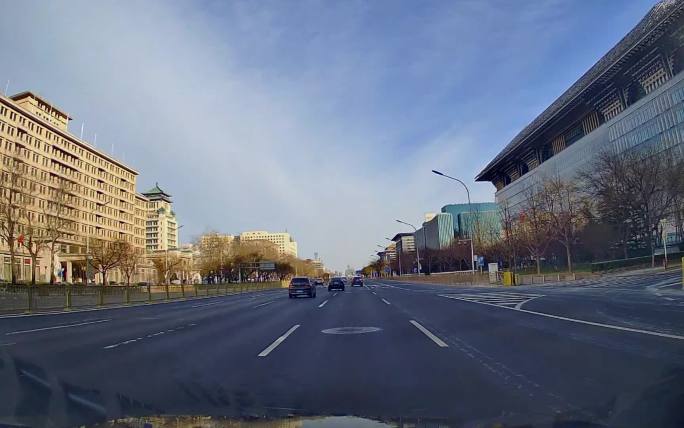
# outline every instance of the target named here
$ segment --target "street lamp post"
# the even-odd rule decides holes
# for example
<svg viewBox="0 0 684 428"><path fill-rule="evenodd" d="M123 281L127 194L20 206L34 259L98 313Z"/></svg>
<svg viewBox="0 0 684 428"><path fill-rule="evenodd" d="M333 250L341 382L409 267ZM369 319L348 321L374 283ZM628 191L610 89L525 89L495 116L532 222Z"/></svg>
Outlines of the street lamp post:
<svg viewBox="0 0 684 428"><path fill-rule="evenodd" d="M407 225L414 229L414 244L415 248L418 267L418 274L420 275L422 268L421 270L421 266L418 247L416 238L417 232L417 228L413 225L409 223L396 219L397 222L402 224Z"/></svg>
<svg viewBox="0 0 684 428"><path fill-rule="evenodd" d="M472 217L473 213L471 205L470 193L468 188L466 184L458 178L452 177L441 172L436 170L432 170L433 173L458 182L465 188L467 194L468 206L469 211ZM470 230L471 262L472 274L475 274L473 237L474 234L472 224L475 218L471 219Z"/></svg>
<svg viewBox="0 0 684 428"><path fill-rule="evenodd" d="M401 260L401 256L400 251L397 251L397 248L395 243L395 252L397 256L398 260L399 276L403 275L402 274ZM389 241L394 242L393 240L387 237L385 239Z"/></svg>

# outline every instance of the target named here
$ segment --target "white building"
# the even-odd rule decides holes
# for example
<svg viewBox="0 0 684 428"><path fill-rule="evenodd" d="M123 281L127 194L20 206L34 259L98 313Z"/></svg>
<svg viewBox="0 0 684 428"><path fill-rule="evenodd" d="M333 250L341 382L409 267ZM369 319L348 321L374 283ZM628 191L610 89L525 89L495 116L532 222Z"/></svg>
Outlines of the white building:
<svg viewBox="0 0 684 428"><path fill-rule="evenodd" d="M298 256L297 242L294 239L289 233L285 232L250 231L249 231L240 233L240 241L250 241L261 240L271 242L277 246L278 254L281 255L289 255L294 257Z"/></svg>

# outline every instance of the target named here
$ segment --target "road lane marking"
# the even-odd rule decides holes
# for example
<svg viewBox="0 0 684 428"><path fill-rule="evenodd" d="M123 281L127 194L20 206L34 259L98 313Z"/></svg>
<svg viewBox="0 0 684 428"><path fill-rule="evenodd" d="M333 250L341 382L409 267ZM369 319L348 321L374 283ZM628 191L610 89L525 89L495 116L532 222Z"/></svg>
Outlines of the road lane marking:
<svg viewBox="0 0 684 428"><path fill-rule="evenodd" d="M12 346L16 344L16 342L8 342L6 343L0 343L0 347L3 347Z"/></svg>
<svg viewBox="0 0 684 428"><path fill-rule="evenodd" d="M443 341L428 330L415 320L410 320L411 325L412 324L424 334L440 347L448 347L448 345Z"/></svg>
<svg viewBox="0 0 684 428"><path fill-rule="evenodd" d="M454 299L477 303L485 303L503 307L509 307L513 306L518 309L519 309L525 304L530 301L545 296L541 294L515 293L493 292L487 292L485 293L468 293L448 294ZM443 297L447 295L439 295Z"/></svg>
<svg viewBox="0 0 684 428"><path fill-rule="evenodd" d="M26 370L22 369L19 370L19 371L21 375L22 375L49 390L51 389L51 387L48 381Z"/></svg>
<svg viewBox="0 0 684 428"><path fill-rule="evenodd" d="M583 320L566 317L540 312L522 309L517 307L510 307L497 304L483 302L463 299L448 295L440 295L438 296L463 301L497 307L530 314L577 323L582 324L589 325L611 329L655 336L679 340L684 340L684 336L658 332L654 331L637 329L626 327Z"/></svg>
<svg viewBox="0 0 684 428"><path fill-rule="evenodd" d="M255 306L252 308L257 308L262 307L273 303L277 300L271 300L273 301L269 301Z"/></svg>
<svg viewBox="0 0 684 428"><path fill-rule="evenodd" d="M323 301L320 305L317 306L320 308L321 308L327 304L328 300Z"/></svg>
<svg viewBox="0 0 684 428"><path fill-rule="evenodd" d="M301 325L297 324L292 327L284 334L278 338L270 345L260 353L259 352L258 357L266 357L290 335Z"/></svg>
<svg viewBox="0 0 684 428"><path fill-rule="evenodd" d="M381 298L381 299L385 304L390 305L390 302L383 298Z"/></svg>
<svg viewBox="0 0 684 428"><path fill-rule="evenodd" d="M68 328L101 323L112 321L109 319L103 319L105 320L100 320L85 322L70 324L66 324L48 327L38 328L35 329L21 330L5 333L7 335L12 335L29 333L49 330L58 329Z"/></svg>
<svg viewBox="0 0 684 428"><path fill-rule="evenodd" d="M106 410L104 406L100 405L78 395L72 393L68 393L67 398L76 403L95 411L103 415L106 415Z"/></svg>
<svg viewBox="0 0 684 428"><path fill-rule="evenodd" d="M336 291L333 295L333 297L337 296L338 293Z"/></svg>

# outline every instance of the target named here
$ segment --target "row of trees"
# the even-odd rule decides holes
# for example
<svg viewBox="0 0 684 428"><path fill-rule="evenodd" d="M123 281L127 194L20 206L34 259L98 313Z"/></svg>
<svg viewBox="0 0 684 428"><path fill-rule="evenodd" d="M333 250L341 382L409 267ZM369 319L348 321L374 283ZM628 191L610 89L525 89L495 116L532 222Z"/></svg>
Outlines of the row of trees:
<svg viewBox="0 0 684 428"><path fill-rule="evenodd" d="M281 280L293 275L312 276L322 276L323 272L316 268L312 262L287 255L279 255L276 244L264 240L244 241L237 240L214 232L203 235L198 241L199 255L198 269L203 277L212 277L219 281L233 281L249 279L261 280L277 278ZM258 267L260 262L274 262L275 270L262 270Z"/></svg>
<svg viewBox="0 0 684 428"><path fill-rule="evenodd" d="M534 262L539 274L542 261L550 246L560 246L565 253L567 267L570 273L578 251L588 260L615 256L616 250L620 249L622 257L628 258L631 252L651 255L651 265L655 266L656 247L661 241L665 221L670 220L675 226L678 236L682 236L682 213L684 197L684 176L681 172L681 163L671 153L642 150L619 154L604 152L591 163L590 167L568 180L557 177L545 177L537 185L527 189L520 204L513 208L506 205L500 206L501 230L500 238L481 246L479 251L493 258L506 260L511 267L516 267L518 261L526 258Z"/></svg>
<svg viewBox="0 0 684 428"><path fill-rule="evenodd" d="M524 191L520 199L514 206L499 204L499 225L493 225L475 212L472 234L476 254L485 256L488 261L498 261L513 269L522 264L535 264L537 274L541 272L542 262L550 253L563 253L564 263L570 273L578 257L584 261L592 261L649 254L651 258L651 265L655 266L656 248L661 242L666 221L674 226L675 233L681 239L684 235L682 230L684 206L684 177L681 158L677 154L667 151L656 152L642 149L619 154L607 152L601 154L576 176L567 178L546 177ZM427 273L442 271L471 269L469 242L456 240L449 248L438 250L420 249L422 272ZM404 253L400 256L404 272L410 272L416 263L415 254ZM384 271L386 264L377 259L366 267L367 273ZM393 271L399 272L398 259L390 264Z"/></svg>

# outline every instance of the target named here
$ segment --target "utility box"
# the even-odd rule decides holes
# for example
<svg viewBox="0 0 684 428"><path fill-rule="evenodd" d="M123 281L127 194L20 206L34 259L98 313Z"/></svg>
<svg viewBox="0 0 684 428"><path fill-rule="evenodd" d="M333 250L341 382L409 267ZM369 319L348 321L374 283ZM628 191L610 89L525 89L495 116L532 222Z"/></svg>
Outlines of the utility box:
<svg viewBox="0 0 684 428"><path fill-rule="evenodd" d="M514 274L510 271L504 271L502 274L502 281L504 286L511 286L515 285Z"/></svg>

